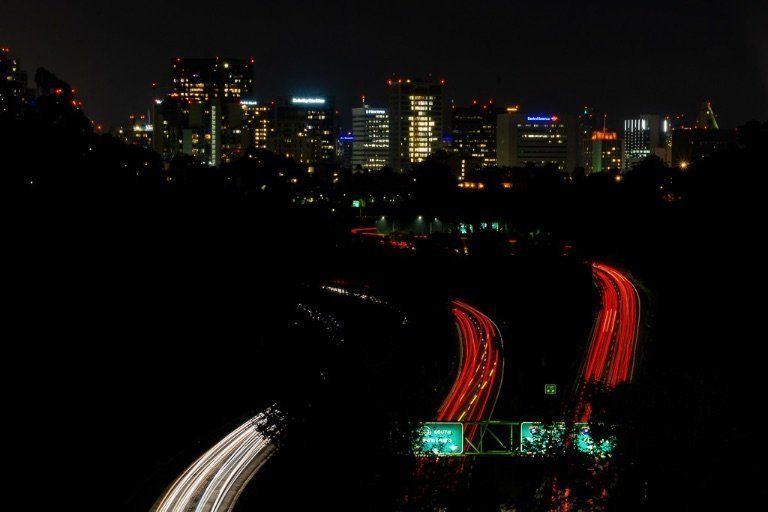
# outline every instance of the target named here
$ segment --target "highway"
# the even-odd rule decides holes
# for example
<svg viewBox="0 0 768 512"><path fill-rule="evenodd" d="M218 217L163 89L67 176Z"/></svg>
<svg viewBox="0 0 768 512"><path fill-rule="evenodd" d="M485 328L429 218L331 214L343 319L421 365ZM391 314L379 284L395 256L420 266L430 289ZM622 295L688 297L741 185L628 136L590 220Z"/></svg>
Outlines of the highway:
<svg viewBox="0 0 768 512"><path fill-rule="evenodd" d="M640 320L640 301L638 291L628 276L617 269L604 264L594 263L592 267L594 281L600 291L601 307L593 328L586 354L577 382L577 392L578 398L577 415L581 421L588 421L591 413L589 404L583 397L585 386L590 383L598 383L607 388L612 388L623 382L629 382L633 379Z"/></svg>
<svg viewBox="0 0 768 512"><path fill-rule="evenodd" d="M438 410L437 421L444 422L470 422L490 419L497 400L503 378L504 362L501 352L503 348L503 341L498 329L489 317L478 310L458 300L454 300L452 310L458 331L460 344L460 362L456 378L451 390ZM470 425L465 432L465 437L471 441L476 433L477 425Z"/></svg>
<svg viewBox="0 0 768 512"><path fill-rule="evenodd" d="M240 494L251 479L276 451L276 447L264 436L258 432L256 426L265 420L265 414L260 414L241 425L200 457L179 476L151 508L151 512L224 512L232 510Z"/></svg>

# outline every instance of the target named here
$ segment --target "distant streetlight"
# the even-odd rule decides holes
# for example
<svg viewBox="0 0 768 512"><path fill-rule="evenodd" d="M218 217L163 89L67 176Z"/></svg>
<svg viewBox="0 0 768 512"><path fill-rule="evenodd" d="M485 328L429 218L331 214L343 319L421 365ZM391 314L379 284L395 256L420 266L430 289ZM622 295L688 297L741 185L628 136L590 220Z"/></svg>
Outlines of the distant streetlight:
<svg viewBox="0 0 768 512"><path fill-rule="evenodd" d="M679 166L681 170L685 170L688 168L689 164L689 163L685 161L681 161L683 162L680 162Z"/></svg>

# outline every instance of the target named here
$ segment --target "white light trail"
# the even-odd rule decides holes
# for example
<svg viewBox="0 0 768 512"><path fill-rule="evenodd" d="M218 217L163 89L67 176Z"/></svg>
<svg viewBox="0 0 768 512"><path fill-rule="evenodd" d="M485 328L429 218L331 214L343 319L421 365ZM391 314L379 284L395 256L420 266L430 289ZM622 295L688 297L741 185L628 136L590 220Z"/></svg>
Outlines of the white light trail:
<svg viewBox="0 0 768 512"><path fill-rule="evenodd" d="M226 512L231 511L241 492L250 480L275 452L276 448L269 439L259 432L257 427L267 422L265 413L261 413L243 424L206 452L184 471L153 506L150 512Z"/></svg>

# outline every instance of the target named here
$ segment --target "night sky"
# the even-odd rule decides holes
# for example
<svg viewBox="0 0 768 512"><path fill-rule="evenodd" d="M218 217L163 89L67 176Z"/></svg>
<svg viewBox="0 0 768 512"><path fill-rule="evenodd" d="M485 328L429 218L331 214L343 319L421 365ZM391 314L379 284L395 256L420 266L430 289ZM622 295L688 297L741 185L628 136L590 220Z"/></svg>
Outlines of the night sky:
<svg viewBox="0 0 768 512"><path fill-rule="evenodd" d="M44 65L75 86L89 116L106 125L122 122L130 113L146 111L153 96L151 82L168 83L171 59L177 56L206 56L255 57L257 99L293 94L334 95L344 116L364 93L372 104L385 100L385 81L391 74L447 78L449 97L463 103L474 98L520 103L525 110L558 113L577 112L582 104L592 104L598 112L608 112L614 122L626 115L649 112L695 114L702 99L711 99L723 126L734 126L752 118L768 119L768 0L718 1L619 1L560 2L539 0L442 2L427 1L263 0L215 2L129 0L120 2L77 0L64 1L0 0L0 45L9 46L32 76L35 67Z"/></svg>

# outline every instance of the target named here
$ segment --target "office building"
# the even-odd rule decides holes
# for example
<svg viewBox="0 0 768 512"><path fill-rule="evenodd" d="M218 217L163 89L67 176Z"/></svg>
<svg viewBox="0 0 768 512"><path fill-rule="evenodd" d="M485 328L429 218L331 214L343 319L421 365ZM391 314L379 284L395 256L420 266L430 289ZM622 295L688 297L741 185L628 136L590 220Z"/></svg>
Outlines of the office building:
<svg viewBox="0 0 768 512"><path fill-rule="evenodd" d="M0 114L18 115L27 97L27 75L21 69L19 60L13 56L8 48L0 48Z"/></svg>
<svg viewBox="0 0 768 512"><path fill-rule="evenodd" d="M717 151L736 144L738 139L736 130L717 129L680 128L672 131L672 149L671 166L685 168L691 163L711 156Z"/></svg>
<svg viewBox="0 0 768 512"><path fill-rule="evenodd" d="M171 91L167 98L154 102L153 147L167 163L179 154L189 155L208 165L217 166L223 162L229 162L239 157L251 144L255 136L248 123L259 124L256 120L258 109L252 108L249 101L243 99L250 97L253 85L253 60L218 58L178 58L173 63L171 75Z"/></svg>
<svg viewBox="0 0 768 512"><path fill-rule="evenodd" d="M117 128L116 135L121 142L131 145L136 145L147 148L153 147L153 126L150 122L146 114L129 115L129 121Z"/></svg>
<svg viewBox="0 0 768 512"><path fill-rule="evenodd" d="M246 135L245 148L252 147L259 149L266 149L269 136L272 129L273 104L261 104L257 101L248 99L241 100L242 116L242 127Z"/></svg>
<svg viewBox="0 0 768 512"><path fill-rule="evenodd" d="M354 137L352 132L341 133L337 139L336 150L336 159L342 168L347 169L352 169L352 160L354 144Z"/></svg>
<svg viewBox="0 0 768 512"><path fill-rule="evenodd" d="M622 160L621 142L616 132L612 132L605 130L593 132L590 138L590 149L591 153L589 162L584 168L589 173L599 173L611 170L621 170Z"/></svg>
<svg viewBox="0 0 768 512"><path fill-rule="evenodd" d="M352 134L353 140L351 162L352 169L356 170L371 171L381 169L389 164L390 152L390 117L388 108L364 105L361 107L352 109Z"/></svg>
<svg viewBox="0 0 768 512"><path fill-rule="evenodd" d="M390 165L397 171L407 170L442 148L443 143L444 109L443 96L444 80L429 80L393 79L388 81L390 101Z"/></svg>
<svg viewBox="0 0 768 512"><path fill-rule="evenodd" d="M496 148L497 142L496 132L498 115L506 111L502 108L498 108L491 100L485 103L475 101L469 106L452 106L451 113L450 148L464 159L472 159L477 161L481 167L495 166L497 162Z"/></svg>
<svg viewBox="0 0 768 512"><path fill-rule="evenodd" d="M329 163L334 161L336 148L336 116L333 99L320 97L295 97L288 99L282 99L274 105L273 125L267 145L268 149L278 154L294 159L299 163L310 164Z"/></svg>
<svg viewBox="0 0 768 512"><path fill-rule="evenodd" d="M593 133L596 131L594 112L592 107L588 106L584 106L578 117L578 149L576 166L583 168L587 173L591 172L592 162L593 158L592 151L593 147L592 140ZM605 126L602 127L605 131Z"/></svg>
<svg viewBox="0 0 768 512"><path fill-rule="evenodd" d="M672 150L671 165L676 167L685 168L691 163L708 157L718 151L726 148L737 143L738 138L736 130L721 129L714 111L710 102L703 102L693 126L675 126L672 135Z"/></svg>
<svg viewBox="0 0 768 512"><path fill-rule="evenodd" d="M183 101L175 97L170 97L161 101L156 101L153 112L153 147L166 163L172 161L175 156L181 154L191 156L205 164L215 166L220 163L221 153L220 127L221 123L221 107L219 102L204 102L200 103Z"/></svg>
<svg viewBox="0 0 768 512"><path fill-rule="evenodd" d="M669 119L658 115L642 115L624 121L624 128L622 158L622 168L625 172L651 155L655 155L668 163L671 159L671 127Z"/></svg>
<svg viewBox="0 0 768 512"><path fill-rule="evenodd" d="M184 101L195 102L206 102L216 99L237 101L251 96L253 85L253 59L248 60L240 59L217 58L178 58L173 62L172 73L171 95Z"/></svg>
<svg viewBox="0 0 768 512"><path fill-rule="evenodd" d="M577 122L573 117L547 114L523 114L516 108L512 108L497 117L497 146L498 162L500 166L517 167L530 165L555 167L558 171L571 172L576 166L579 147Z"/></svg>

